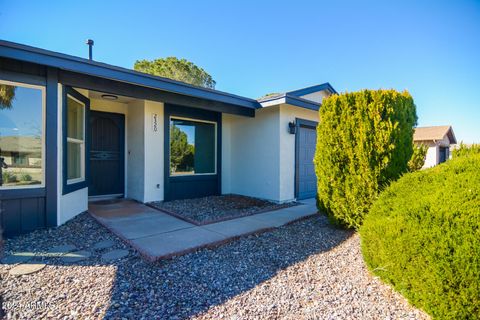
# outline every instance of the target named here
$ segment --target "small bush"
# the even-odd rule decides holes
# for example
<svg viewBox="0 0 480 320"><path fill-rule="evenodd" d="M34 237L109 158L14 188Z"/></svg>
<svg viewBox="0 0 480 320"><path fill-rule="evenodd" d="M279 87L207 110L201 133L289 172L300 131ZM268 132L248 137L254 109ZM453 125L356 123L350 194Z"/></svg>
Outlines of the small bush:
<svg viewBox="0 0 480 320"><path fill-rule="evenodd" d="M32 176L29 174L23 174L20 176L20 180L23 181L28 182L32 181Z"/></svg>
<svg viewBox="0 0 480 320"><path fill-rule="evenodd" d="M420 170L423 166L425 162L428 149L428 146L423 144L418 145L414 144L412 157L411 158L408 163L408 168L410 172L412 172Z"/></svg>
<svg viewBox="0 0 480 320"><path fill-rule="evenodd" d="M18 181L16 175L11 172L4 171L3 173L2 171L2 178L4 183L10 183Z"/></svg>
<svg viewBox="0 0 480 320"><path fill-rule="evenodd" d="M453 159L434 168L407 174L384 191L375 203L360 230L364 258L370 269L407 298L414 305L426 311L436 319L480 319L480 154Z"/></svg>
<svg viewBox="0 0 480 320"><path fill-rule="evenodd" d="M413 128L417 121L416 108L412 98L408 92L399 93L393 90L364 90L359 92L334 95L325 99L320 109L320 120L317 130L317 145L314 161L318 184L318 208L327 213L333 222L348 227L358 228L379 192L383 188L408 170L407 164L413 154Z"/></svg>
<svg viewBox="0 0 480 320"><path fill-rule="evenodd" d="M462 142L458 148L453 150L452 154L452 158L461 157L470 155L475 154L480 154L480 144L477 144L467 145Z"/></svg>

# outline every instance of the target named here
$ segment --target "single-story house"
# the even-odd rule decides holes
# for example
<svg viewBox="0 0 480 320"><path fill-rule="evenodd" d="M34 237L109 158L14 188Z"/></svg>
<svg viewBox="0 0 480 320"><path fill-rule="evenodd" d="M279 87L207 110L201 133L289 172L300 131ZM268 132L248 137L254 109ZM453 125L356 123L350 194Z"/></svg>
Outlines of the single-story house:
<svg viewBox="0 0 480 320"><path fill-rule="evenodd" d="M429 168L446 161L450 158L450 145L458 144L451 126L431 126L429 127L419 127L415 128L414 137L414 143L419 145L422 144L428 146L427 154L424 165L421 169Z"/></svg>
<svg viewBox="0 0 480 320"><path fill-rule="evenodd" d="M0 85L8 92L14 92L14 101L0 106L0 136L31 136L34 131L39 138L41 177L36 184L25 186L0 185L0 222L7 236L27 232L34 229L60 225L88 209L89 200L116 197L125 197L144 203L148 202L234 193L281 202L316 196L316 183L312 160L315 148L318 111L323 98L336 92L328 83L257 100L215 90L203 88L94 61L6 41L0 41Z"/></svg>

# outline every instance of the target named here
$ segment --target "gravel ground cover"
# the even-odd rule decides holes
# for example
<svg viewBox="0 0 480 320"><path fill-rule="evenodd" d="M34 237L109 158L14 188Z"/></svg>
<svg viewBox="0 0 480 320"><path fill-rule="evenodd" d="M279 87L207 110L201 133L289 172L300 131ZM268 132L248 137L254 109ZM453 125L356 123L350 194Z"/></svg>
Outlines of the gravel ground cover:
<svg viewBox="0 0 480 320"><path fill-rule="evenodd" d="M48 260L45 268L34 274L17 277L7 274L14 265L0 263L1 291L4 306L17 306L17 310L9 309L12 318L27 319L50 318L127 319L305 319L428 319L426 315L410 306L402 297L368 273L361 257L358 236L354 233L332 228L323 216L318 215L266 233L246 237L214 249L203 249L190 254L153 264L145 261L132 251L123 259L105 263L100 258L100 252L95 251L89 259L71 265L63 264L57 259ZM124 244L99 225L88 214L83 214L63 226L53 230L38 231L6 242L5 252L33 250L42 251L54 246L72 243L79 249L89 249L101 240L115 241L113 248L126 249Z"/></svg>
<svg viewBox="0 0 480 320"><path fill-rule="evenodd" d="M261 199L239 195L231 194L230 195L212 196L190 199L155 202L150 203L151 206L192 223L198 225L203 225L236 218L279 209L296 205L297 203L293 202L280 204Z"/></svg>

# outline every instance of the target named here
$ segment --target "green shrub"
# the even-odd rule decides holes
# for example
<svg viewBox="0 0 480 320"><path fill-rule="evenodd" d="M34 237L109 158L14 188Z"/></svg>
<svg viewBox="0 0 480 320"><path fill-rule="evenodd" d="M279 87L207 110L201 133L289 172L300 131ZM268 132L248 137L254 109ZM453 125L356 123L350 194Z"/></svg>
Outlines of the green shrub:
<svg viewBox="0 0 480 320"><path fill-rule="evenodd" d="M359 92L334 95L324 100L320 109L320 122L317 129L317 146L314 160L318 189L317 202L320 210L326 212L333 222L348 227L358 228L382 188L408 170L407 164L413 153L413 128L417 121L416 108L412 98L408 92L399 93L393 90L364 90Z"/></svg>
<svg viewBox="0 0 480 320"><path fill-rule="evenodd" d="M366 262L370 269L407 298L414 305L426 311L436 319L480 319L480 154L464 157L459 157L434 168L407 174L381 193L361 227L362 251Z"/></svg>
<svg viewBox="0 0 480 320"><path fill-rule="evenodd" d="M452 155L453 158L467 156L473 154L480 154L480 144L477 144L467 145L462 142L458 148L453 150Z"/></svg>
<svg viewBox="0 0 480 320"><path fill-rule="evenodd" d="M2 174L2 178L4 183L9 183L16 182L17 180L17 176L11 172L3 171Z"/></svg>
<svg viewBox="0 0 480 320"><path fill-rule="evenodd" d="M32 176L29 174L23 173L25 174L21 174L20 179L22 181L23 181L27 182L32 181Z"/></svg>
<svg viewBox="0 0 480 320"><path fill-rule="evenodd" d="M421 145L414 144L413 149L413 153L411 158L408 163L408 168L410 172L412 172L420 170L423 166L425 162L428 149L428 145L420 144Z"/></svg>

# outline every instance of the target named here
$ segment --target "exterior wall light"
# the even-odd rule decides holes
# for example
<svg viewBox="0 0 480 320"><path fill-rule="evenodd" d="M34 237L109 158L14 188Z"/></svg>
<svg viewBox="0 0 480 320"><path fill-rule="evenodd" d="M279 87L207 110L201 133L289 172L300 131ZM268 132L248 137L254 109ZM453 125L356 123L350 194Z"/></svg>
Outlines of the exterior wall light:
<svg viewBox="0 0 480 320"><path fill-rule="evenodd" d="M108 94L104 94L101 96L103 99L110 100L117 100L118 98L117 96Z"/></svg>
<svg viewBox="0 0 480 320"><path fill-rule="evenodd" d="M296 132L296 126L295 122L291 121L293 122L289 122L288 126L288 130L290 134L295 134Z"/></svg>

